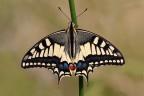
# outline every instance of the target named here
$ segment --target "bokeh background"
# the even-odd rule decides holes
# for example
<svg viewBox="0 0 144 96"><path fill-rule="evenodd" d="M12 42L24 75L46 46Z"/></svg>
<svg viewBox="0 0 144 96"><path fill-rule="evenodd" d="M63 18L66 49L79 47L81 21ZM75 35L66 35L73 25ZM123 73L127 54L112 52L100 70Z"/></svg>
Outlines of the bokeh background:
<svg viewBox="0 0 144 96"><path fill-rule="evenodd" d="M36 69L25 69L25 70L21 68L21 61L25 53L37 42L42 38L49 34L59 30L67 28L69 20L58 10L58 6L70 17L69 9L68 0L0 0L0 96L78 96L78 77L70 77L63 78L60 84L59 89L57 83L57 76L52 74L52 72L46 69L34 68ZM100 67L95 69L94 73L89 75L89 85L87 88L85 80L85 96L144 96L144 32L144 0L75 0L77 14L81 13L86 7L89 10L78 18L79 29L80 28L94 32L102 36L114 44L122 52L124 56L126 61L125 65L120 67L112 66L108 66Z"/></svg>

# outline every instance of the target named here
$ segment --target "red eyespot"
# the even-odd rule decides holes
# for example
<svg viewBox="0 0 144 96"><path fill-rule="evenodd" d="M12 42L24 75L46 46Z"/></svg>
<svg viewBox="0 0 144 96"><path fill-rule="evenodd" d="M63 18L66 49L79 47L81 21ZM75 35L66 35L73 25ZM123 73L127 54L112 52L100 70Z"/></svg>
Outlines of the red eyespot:
<svg viewBox="0 0 144 96"><path fill-rule="evenodd" d="M75 71L76 67L74 64L70 64L69 69L73 71L74 69Z"/></svg>

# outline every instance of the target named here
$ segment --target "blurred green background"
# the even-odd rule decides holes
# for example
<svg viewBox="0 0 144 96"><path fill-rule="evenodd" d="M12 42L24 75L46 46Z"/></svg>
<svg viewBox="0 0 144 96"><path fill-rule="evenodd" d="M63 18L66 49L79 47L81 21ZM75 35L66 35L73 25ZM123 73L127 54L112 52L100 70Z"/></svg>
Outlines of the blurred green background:
<svg viewBox="0 0 144 96"><path fill-rule="evenodd" d="M52 72L46 69L34 68L36 69L25 69L25 70L21 68L21 61L25 53L37 42L42 38L51 33L59 30L67 28L69 20L58 10L58 5L70 18L68 0L0 0L0 96L78 96L78 77L70 77L63 78L60 84L59 89L57 83L57 76L52 74ZM114 44L123 54L127 63L123 66L119 67L112 66L108 66L96 68L94 72L89 75L89 86L87 87L85 81L85 96L144 96L144 42L144 0L75 0L77 14L81 13L86 8L88 8L88 11L79 17L78 20L79 28L80 28L94 32L102 36Z"/></svg>

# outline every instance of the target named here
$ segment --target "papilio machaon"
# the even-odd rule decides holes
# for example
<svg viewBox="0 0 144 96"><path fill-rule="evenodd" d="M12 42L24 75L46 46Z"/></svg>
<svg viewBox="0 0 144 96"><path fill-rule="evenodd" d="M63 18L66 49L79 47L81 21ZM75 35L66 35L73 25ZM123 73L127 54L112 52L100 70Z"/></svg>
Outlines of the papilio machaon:
<svg viewBox="0 0 144 96"><path fill-rule="evenodd" d="M58 75L58 82L60 81L62 77L67 76L72 76L72 72L73 73L77 76L81 75L85 77L88 82L88 76L89 72L93 72L93 68L103 65L123 65L125 62L123 57L120 51L112 44L108 41L102 37L92 32L87 31L82 29L76 29L74 23L70 21L68 29L58 31L51 34L47 36L42 39L31 48L24 56L21 64L22 68L29 68L42 67L50 69L56 74Z"/></svg>

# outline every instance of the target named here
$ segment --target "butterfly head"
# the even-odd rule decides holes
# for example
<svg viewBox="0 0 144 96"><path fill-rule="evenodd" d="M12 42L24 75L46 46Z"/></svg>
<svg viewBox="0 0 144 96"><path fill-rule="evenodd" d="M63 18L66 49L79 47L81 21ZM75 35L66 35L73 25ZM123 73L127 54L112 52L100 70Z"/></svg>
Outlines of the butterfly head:
<svg viewBox="0 0 144 96"><path fill-rule="evenodd" d="M68 23L68 28L75 28L75 25L72 21Z"/></svg>
<svg viewBox="0 0 144 96"><path fill-rule="evenodd" d="M68 30L70 30L74 32L76 32L76 26L75 25L72 21L68 23Z"/></svg>

